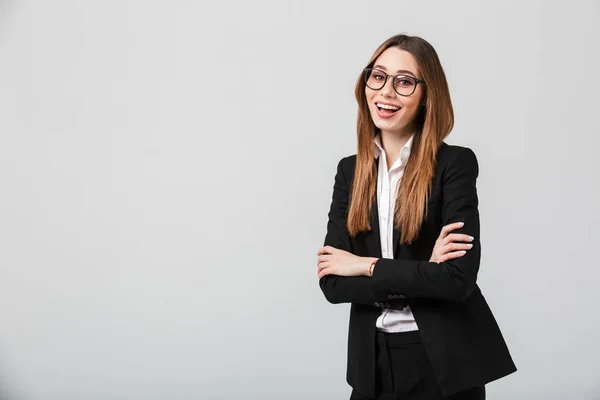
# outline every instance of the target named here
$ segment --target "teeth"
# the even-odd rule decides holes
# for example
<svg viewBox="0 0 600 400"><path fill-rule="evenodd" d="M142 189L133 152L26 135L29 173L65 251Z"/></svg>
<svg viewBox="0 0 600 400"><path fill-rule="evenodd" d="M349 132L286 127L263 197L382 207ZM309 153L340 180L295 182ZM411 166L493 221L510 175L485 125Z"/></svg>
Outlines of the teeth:
<svg viewBox="0 0 600 400"><path fill-rule="evenodd" d="M377 106L381 108L387 109L388 110L392 110L394 111L399 110L399 107L383 104L378 103Z"/></svg>

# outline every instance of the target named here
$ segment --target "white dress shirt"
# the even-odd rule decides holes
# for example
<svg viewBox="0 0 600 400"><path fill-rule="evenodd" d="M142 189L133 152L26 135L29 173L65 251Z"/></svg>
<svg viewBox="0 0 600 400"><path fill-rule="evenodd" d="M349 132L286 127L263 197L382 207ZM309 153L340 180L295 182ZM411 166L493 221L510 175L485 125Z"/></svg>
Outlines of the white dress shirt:
<svg viewBox="0 0 600 400"><path fill-rule="evenodd" d="M375 156L378 160L377 198L379 221L382 257L393 259L393 229L395 206L397 191L399 185L411 150L414 134L409 139L405 145L401 148L400 156L388 171L386 155L382 145L380 133L378 133L373 140L374 144ZM402 310L390 309L383 309L381 314L376 321L376 327L380 330L388 332L398 332L419 330L409 306Z"/></svg>

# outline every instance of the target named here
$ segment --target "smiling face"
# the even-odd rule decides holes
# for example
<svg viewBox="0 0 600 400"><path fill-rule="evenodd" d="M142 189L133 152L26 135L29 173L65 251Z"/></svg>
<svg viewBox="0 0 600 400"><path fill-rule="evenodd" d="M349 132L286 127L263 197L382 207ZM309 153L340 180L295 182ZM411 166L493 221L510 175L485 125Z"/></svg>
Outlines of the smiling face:
<svg viewBox="0 0 600 400"><path fill-rule="evenodd" d="M365 95L373 122L382 132L401 136L413 134L415 127L415 119L420 110L425 91L423 84L417 84L413 94L409 96L402 96L395 91L391 77L389 77L384 87L378 90L374 90L365 85ZM395 47L389 47L375 61L373 68L383 71L391 75L401 74L411 76L418 79L422 79L415 58L408 52ZM411 83L406 81L400 81L399 91L406 90L406 85Z"/></svg>

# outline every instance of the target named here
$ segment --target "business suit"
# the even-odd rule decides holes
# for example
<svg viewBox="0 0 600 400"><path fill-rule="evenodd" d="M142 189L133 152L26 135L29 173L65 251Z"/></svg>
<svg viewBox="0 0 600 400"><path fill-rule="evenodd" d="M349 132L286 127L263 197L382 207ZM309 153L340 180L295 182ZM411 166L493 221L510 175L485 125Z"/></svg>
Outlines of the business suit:
<svg viewBox="0 0 600 400"><path fill-rule="evenodd" d="M478 164L475 154L468 148L442 143L437 152L436 170L432 183L432 190L427 204L428 214L420 230L418 239L410 245L398 245L400 232L394 228L394 259L380 259L375 266L372 277L325 275L318 281L326 299L332 303L351 303L348 341L347 382L364 397L375 398L375 357L376 321L382 307L402 309L406 304L410 305L434 373L442 392L446 396L495 380L517 370L496 322L476 282L480 259L479 218L476 179L478 175ZM346 225L356 161L356 154L342 159L338 164L324 245L329 245L365 257L381 257L377 207L376 198L371 206L370 223L373 230L350 237ZM452 232L474 235L473 246L464 256L441 263L428 262L436 240L443 226L458 221L464 222L465 226Z"/></svg>

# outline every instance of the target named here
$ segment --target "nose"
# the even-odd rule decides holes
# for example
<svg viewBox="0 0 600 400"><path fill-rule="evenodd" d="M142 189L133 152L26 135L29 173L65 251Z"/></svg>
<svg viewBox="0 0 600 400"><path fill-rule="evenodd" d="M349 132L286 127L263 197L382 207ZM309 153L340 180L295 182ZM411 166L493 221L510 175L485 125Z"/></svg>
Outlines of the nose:
<svg viewBox="0 0 600 400"><path fill-rule="evenodd" d="M382 94L387 97L394 97L395 95L395 91L393 85L393 79L390 78L392 77L388 77L388 78L384 84L384 86L380 89Z"/></svg>

